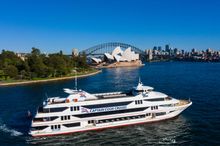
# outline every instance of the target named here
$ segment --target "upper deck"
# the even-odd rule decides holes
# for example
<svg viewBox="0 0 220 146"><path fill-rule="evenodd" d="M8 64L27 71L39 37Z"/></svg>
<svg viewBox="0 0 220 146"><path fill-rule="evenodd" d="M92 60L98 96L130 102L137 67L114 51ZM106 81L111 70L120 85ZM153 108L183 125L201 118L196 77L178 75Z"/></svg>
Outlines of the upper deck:
<svg viewBox="0 0 220 146"><path fill-rule="evenodd" d="M66 98L62 98L56 97L48 98L48 100L44 102L44 105L59 104L63 103L78 102L96 100L110 99L117 98L124 98L135 97L138 95L142 94L143 97L148 98L155 97L153 98L165 97L168 95L158 92L154 92L152 87L148 86L143 86L143 85L139 80L137 87L133 87L131 90L115 92L99 93L91 94L85 91L81 90L74 90L65 88L64 91L65 93L69 94Z"/></svg>
<svg viewBox="0 0 220 146"><path fill-rule="evenodd" d="M89 98L82 101L85 101L97 100L106 99L118 98L129 97L134 97L131 93L127 92L109 92L105 93L100 93L90 94L95 97L97 98L91 98L91 99ZM71 100L67 98L69 97L65 98L61 98L55 97L56 98L51 97L53 98L48 98L48 100L44 102L46 103L44 104L52 105L50 104L55 104L68 103L72 101L74 102L78 102L79 101L75 99ZM83 93L81 92L77 93L82 95ZM81 101L83 100L78 100Z"/></svg>

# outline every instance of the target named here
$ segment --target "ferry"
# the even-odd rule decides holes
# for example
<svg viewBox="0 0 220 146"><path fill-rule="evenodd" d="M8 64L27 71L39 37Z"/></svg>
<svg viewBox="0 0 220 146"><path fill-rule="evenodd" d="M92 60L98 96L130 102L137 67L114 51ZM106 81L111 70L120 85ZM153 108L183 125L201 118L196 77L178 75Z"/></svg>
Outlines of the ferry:
<svg viewBox="0 0 220 146"><path fill-rule="evenodd" d="M104 129L146 123L159 121L168 119L173 118L177 116L192 104L191 100L181 100L173 98L163 93L155 91L153 87L148 86L144 86L140 80L138 85L127 91L116 92L102 93L91 94L85 91L76 89L69 89L65 88L64 92L68 94L68 96L64 98L58 97L51 97L44 101L42 105L38 107L36 114L32 120L31 126L29 134L34 137L47 136L59 135L80 132Z"/></svg>

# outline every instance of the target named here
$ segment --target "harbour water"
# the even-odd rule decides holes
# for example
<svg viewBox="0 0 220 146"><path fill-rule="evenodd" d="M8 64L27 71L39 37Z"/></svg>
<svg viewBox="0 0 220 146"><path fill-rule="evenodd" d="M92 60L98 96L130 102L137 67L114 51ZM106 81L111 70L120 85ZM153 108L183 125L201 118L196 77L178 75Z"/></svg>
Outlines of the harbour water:
<svg viewBox="0 0 220 146"><path fill-rule="evenodd" d="M153 86L155 90L163 92L176 98L191 99L194 104L186 110L177 118L156 123L146 124L107 130L92 132L79 133L63 136L36 138L29 137L27 134L30 123L30 119L27 118L27 111L35 112L38 105L48 96L66 96L62 89L65 88L74 88L74 80L43 83L30 85L7 87L0 87L0 145L6 146L11 145L15 146L32 145L52 146L69 145L220 145L220 63L202 63L180 62L157 62L155 63L146 63L145 67L133 68L122 68L104 69L102 73L85 78L78 79L78 87L91 93L111 91L118 91L128 89L137 84L139 76L145 85Z"/></svg>

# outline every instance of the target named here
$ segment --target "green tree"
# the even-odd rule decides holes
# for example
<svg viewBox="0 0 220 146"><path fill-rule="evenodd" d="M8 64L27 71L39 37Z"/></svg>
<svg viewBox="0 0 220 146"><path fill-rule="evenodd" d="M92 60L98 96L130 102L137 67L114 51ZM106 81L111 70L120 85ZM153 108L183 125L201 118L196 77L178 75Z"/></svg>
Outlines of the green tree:
<svg viewBox="0 0 220 146"><path fill-rule="evenodd" d="M45 73L47 73L47 67L44 63L43 61L43 57L40 53L40 50L36 48L32 48L32 52L31 53L28 57L27 61L29 66L30 66L31 78L40 77L46 77L49 76Z"/></svg>
<svg viewBox="0 0 220 146"><path fill-rule="evenodd" d="M47 65L52 68L53 72L53 76L60 76L65 75L69 73L70 73L70 71L72 67L71 66L70 60L71 62L71 60L66 58L65 56L59 53L57 54L50 54L48 59L48 63Z"/></svg>
<svg viewBox="0 0 220 146"><path fill-rule="evenodd" d="M40 49L33 47L32 46L32 50L31 54L33 55L40 56L41 52Z"/></svg>
<svg viewBox="0 0 220 146"><path fill-rule="evenodd" d="M11 51L6 51L4 49L0 55L0 68L3 68L9 65L13 65L16 66L21 62L23 61L15 54L15 53Z"/></svg>
<svg viewBox="0 0 220 146"><path fill-rule="evenodd" d="M89 67L87 63L87 60L85 52L83 52L83 54L79 56L77 60L78 62L78 67L80 68L84 68L85 69Z"/></svg>
<svg viewBox="0 0 220 146"><path fill-rule="evenodd" d="M5 74L6 75L7 75L11 78L16 78L18 74L18 71L16 67L12 65L8 65L8 66L3 69L3 70Z"/></svg>

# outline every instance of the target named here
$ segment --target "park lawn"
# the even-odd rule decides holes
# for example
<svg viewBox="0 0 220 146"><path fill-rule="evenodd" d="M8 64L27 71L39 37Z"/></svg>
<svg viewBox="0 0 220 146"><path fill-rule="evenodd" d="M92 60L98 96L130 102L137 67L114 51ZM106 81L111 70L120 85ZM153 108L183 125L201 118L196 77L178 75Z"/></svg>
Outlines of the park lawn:
<svg viewBox="0 0 220 146"><path fill-rule="evenodd" d="M78 76L85 75L97 72L99 70L92 68L91 69L75 73L68 74L64 76L56 77L39 78L34 78L30 80L25 79L19 80L21 79L13 79L9 78L6 80L2 78L0 78L0 84L3 83L15 83L19 82L32 81L37 81L51 79L56 79L68 77L74 77L76 75Z"/></svg>

